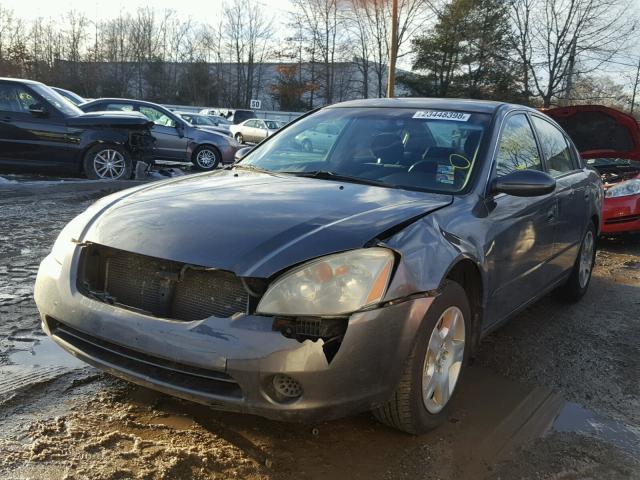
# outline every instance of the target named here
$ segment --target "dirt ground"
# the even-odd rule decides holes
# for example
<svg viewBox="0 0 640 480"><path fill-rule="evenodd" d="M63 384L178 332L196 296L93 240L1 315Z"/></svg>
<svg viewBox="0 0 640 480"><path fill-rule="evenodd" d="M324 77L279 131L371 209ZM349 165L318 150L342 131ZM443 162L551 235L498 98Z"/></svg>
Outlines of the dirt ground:
<svg viewBox="0 0 640 480"><path fill-rule="evenodd" d="M453 415L442 428L415 438L378 425L369 414L316 425L289 424L216 411L122 382L85 365L63 352L40 332L32 291L39 261L46 255L62 225L96 199L127 184L82 181L0 180L0 478L5 479L303 479L617 479L640 478L640 258L640 236L602 240L590 292L579 304L569 305L552 296L545 298L484 340L480 352L463 380Z"/></svg>

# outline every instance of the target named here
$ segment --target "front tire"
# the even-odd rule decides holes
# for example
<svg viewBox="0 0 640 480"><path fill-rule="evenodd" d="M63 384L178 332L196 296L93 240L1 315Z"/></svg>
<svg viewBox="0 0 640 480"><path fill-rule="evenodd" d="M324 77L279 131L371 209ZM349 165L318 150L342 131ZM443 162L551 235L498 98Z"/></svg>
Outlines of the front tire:
<svg viewBox="0 0 640 480"><path fill-rule="evenodd" d="M597 236L595 225L590 222L581 244L579 252L571 273L565 284L559 288L558 292L561 299L568 302L575 302L581 299L585 294L588 289L595 261Z"/></svg>
<svg viewBox="0 0 640 480"><path fill-rule="evenodd" d="M214 147L205 145L199 147L194 151L193 156L193 162L195 166L198 170L204 171L213 170L218 166L220 162L221 156L218 150Z"/></svg>
<svg viewBox="0 0 640 480"><path fill-rule="evenodd" d="M87 178L94 180L115 180L130 179L132 174L132 161L130 155L126 150L119 146L111 144L100 144L89 149L85 154L83 162L84 172Z"/></svg>
<svg viewBox="0 0 640 480"><path fill-rule="evenodd" d="M236 141L240 144L244 144L244 139L242 134L240 133L236 133L235 136Z"/></svg>
<svg viewBox="0 0 640 480"><path fill-rule="evenodd" d="M446 420L451 407L451 401L467 364L472 335L471 328L471 310L465 290L456 282L446 281L441 293L431 305L424 320L396 391L388 402L372 412L378 421L396 429L413 434L421 434L438 426Z"/></svg>

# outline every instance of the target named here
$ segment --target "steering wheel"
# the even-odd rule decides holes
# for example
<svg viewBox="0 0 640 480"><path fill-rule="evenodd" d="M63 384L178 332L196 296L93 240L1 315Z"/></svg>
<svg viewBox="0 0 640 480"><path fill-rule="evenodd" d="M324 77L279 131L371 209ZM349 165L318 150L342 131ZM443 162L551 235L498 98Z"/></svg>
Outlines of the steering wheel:
<svg viewBox="0 0 640 480"><path fill-rule="evenodd" d="M434 172L437 167L437 162L436 162L429 160L419 160L411 165L408 169L407 171L408 173L413 172L427 171L431 168L423 168L426 167L430 167L434 170Z"/></svg>

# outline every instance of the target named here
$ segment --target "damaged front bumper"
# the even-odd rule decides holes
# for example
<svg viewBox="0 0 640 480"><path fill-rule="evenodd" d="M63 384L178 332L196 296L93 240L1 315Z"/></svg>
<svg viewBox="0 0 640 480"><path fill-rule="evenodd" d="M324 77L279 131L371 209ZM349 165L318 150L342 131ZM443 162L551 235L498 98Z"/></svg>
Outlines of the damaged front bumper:
<svg viewBox="0 0 640 480"><path fill-rule="evenodd" d="M339 349L328 356L322 339L300 341L275 330L273 317L237 313L230 318L211 317L196 321L165 320L98 301L82 294L76 289L74 272L78 271L79 255L77 247L61 265L50 255L42 262L36 283L35 296L45 332L67 351L90 364L129 381L173 395L224 410L255 414L279 420L325 420L371 409L386 401L395 389L412 347L418 329L433 299L428 297L415 298L372 310L352 314ZM301 388L301 394L295 398L283 398L274 391L274 377L279 375L291 379Z"/></svg>

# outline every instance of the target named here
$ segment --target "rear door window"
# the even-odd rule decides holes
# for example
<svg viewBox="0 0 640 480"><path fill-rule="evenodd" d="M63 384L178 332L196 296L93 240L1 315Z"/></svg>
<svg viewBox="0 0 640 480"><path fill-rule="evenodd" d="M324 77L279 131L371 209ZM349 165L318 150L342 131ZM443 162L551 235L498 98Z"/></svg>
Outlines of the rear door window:
<svg viewBox="0 0 640 480"><path fill-rule="evenodd" d="M545 158L547 168L550 174L554 177L558 177L564 174L572 171L576 168L572 157L569 144L564 134L559 129L549 122L538 117L533 116L533 122L537 132L542 152Z"/></svg>

